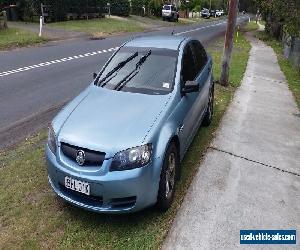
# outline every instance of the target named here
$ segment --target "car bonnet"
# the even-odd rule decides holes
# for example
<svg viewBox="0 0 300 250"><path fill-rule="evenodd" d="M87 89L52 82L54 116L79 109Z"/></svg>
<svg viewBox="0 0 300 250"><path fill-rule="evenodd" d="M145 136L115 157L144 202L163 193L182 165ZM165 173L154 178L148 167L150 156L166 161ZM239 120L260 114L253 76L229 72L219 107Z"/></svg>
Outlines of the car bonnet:
<svg viewBox="0 0 300 250"><path fill-rule="evenodd" d="M144 144L144 139L151 129L166 106L172 94L164 95L149 95L110 90L101 88L94 86L93 89L71 113L64 123L58 135L58 140L75 146L106 153L106 158L113 157L115 153L133 147Z"/></svg>

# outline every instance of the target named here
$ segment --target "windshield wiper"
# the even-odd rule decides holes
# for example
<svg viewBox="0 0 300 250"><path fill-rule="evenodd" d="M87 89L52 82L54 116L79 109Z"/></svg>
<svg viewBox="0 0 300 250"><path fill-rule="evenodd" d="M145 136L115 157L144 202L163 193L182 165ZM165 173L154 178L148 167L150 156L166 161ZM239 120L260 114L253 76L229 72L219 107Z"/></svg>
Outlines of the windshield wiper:
<svg viewBox="0 0 300 250"><path fill-rule="evenodd" d="M140 58L140 59L137 63L135 69L127 75L115 86L114 90L120 91L123 87L125 87L127 83L139 73L139 69L151 54L152 52L150 49L147 53L147 54Z"/></svg>
<svg viewBox="0 0 300 250"><path fill-rule="evenodd" d="M138 56L138 52L135 52L135 53L126 59L127 60L122 61L114 68L108 73L106 75L99 83L98 81L98 86L104 87L113 77L111 78L107 81L106 80L116 72L118 71L125 66L125 65L136 57ZM103 85L100 85L101 84Z"/></svg>

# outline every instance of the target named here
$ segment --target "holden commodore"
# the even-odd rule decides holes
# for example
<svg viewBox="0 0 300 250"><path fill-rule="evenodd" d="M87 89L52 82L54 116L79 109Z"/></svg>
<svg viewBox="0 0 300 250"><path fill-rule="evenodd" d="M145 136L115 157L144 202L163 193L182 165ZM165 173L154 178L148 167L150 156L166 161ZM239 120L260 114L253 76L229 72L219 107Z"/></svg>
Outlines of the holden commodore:
<svg viewBox="0 0 300 250"><path fill-rule="evenodd" d="M50 126L46 151L49 183L56 194L69 203L91 211L106 213L119 213L134 212L156 204L163 212L172 205L176 184L180 177L180 163L201 124L207 126L211 123L213 113L214 87L212 73L212 59L197 39L174 36L136 38L122 45L111 57L98 74L94 74L94 80L84 91L67 105L54 119Z"/></svg>

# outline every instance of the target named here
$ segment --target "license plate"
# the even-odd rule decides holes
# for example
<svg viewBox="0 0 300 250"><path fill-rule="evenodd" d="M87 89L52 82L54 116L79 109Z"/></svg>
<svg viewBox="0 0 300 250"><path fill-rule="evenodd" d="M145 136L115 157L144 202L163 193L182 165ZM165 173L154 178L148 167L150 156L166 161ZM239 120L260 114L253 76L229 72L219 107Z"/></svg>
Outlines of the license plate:
<svg viewBox="0 0 300 250"><path fill-rule="evenodd" d="M90 195L90 184L83 181L74 179L70 177L66 176L65 179L65 187L72 190L88 195Z"/></svg>

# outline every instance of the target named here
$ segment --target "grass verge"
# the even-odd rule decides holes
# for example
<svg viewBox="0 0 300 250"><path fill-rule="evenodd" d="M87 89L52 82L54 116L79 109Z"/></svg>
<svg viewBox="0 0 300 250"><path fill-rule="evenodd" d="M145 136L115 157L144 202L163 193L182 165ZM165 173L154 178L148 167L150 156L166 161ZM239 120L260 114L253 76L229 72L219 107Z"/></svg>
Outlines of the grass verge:
<svg viewBox="0 0 300 250"><path fill-rule="evenodd" d="M39 36L31 32L16 28L9 28L4 30L0 30L0 50L17 47L22 47L41 43L46 41L46 39Z"/></svg>
<svg viewBox="0 0 300 250"><path fill-rule="evenodd" d="M28 140L14 150L0 153L0 173L1 177L0 188L0 249L15 248L81 248L90 249L94 248L107 249L156 249L160 247L164 239L188 188L199 167L202 157L215 133L236 89L241 82L246 66L250 49L250 45L245 39L242 34L235 45L232 61L230 82L231 86L227 88L216 85L216 98L214 119L210 127L200 129L182 163L182 178L178 185L173 207L167 213L161 213L154 208L150 208L137 214L116 216L97 214L85 211L64 203L53 194L48 185L43 145L46 139L46 131L43 131L38 135ZM218 78L223 46L223 41L221 40L208 49L214 60L214 68L216 77Z"/></svg>
<svg viewBox="0 0 300 250"><path fill-rule="evenodd" d="M197 23L204 23L210 20L199 18L188 19L184 18L180 18L178 22L163 22L161 18L155 17L149 17L131 16L129 17L118 17L104 18L88 20L78 20L61 22L53 23L48 24L49 27L68 30L72 31L83 32L87 32L97 37L103 35L127 32L137 32L142 31L151 27L169 26L186 25Z"/></svg>
<svg viewBox="0 0 300 250"><path fill-rule="evenodd" d="M271 46L277 55L278 62L287 80L289 87L293 94L297 103L299 110L300 108L300 69L298 69L294 66L292 64L289 60L285 58L283 54L283 50L281 42L277 40L272 37L267 33L263 31L256 31L255 34L256 37L263 41L270 46Z"/></svg>
<svg viewBox="0 0 300 250"><path fill-rule="evenodd" d="M68 21L53 23L48 24L49 27L82 32L87 32L94 35L119 33L124 32L137 32L145 30L140 23L133 20L132 21L130 17L128 18L117 19L113 18L104 18L88 20L80 20Z"/></svg>
<svg viewBox="0 0 300 250"><path fill-rule="evenodd" d="M255 21L250 21L252 22L247 23L247 25L243 27L243 31L245 32L249 32L258 30L259 26L258 25Z"/></svg>

